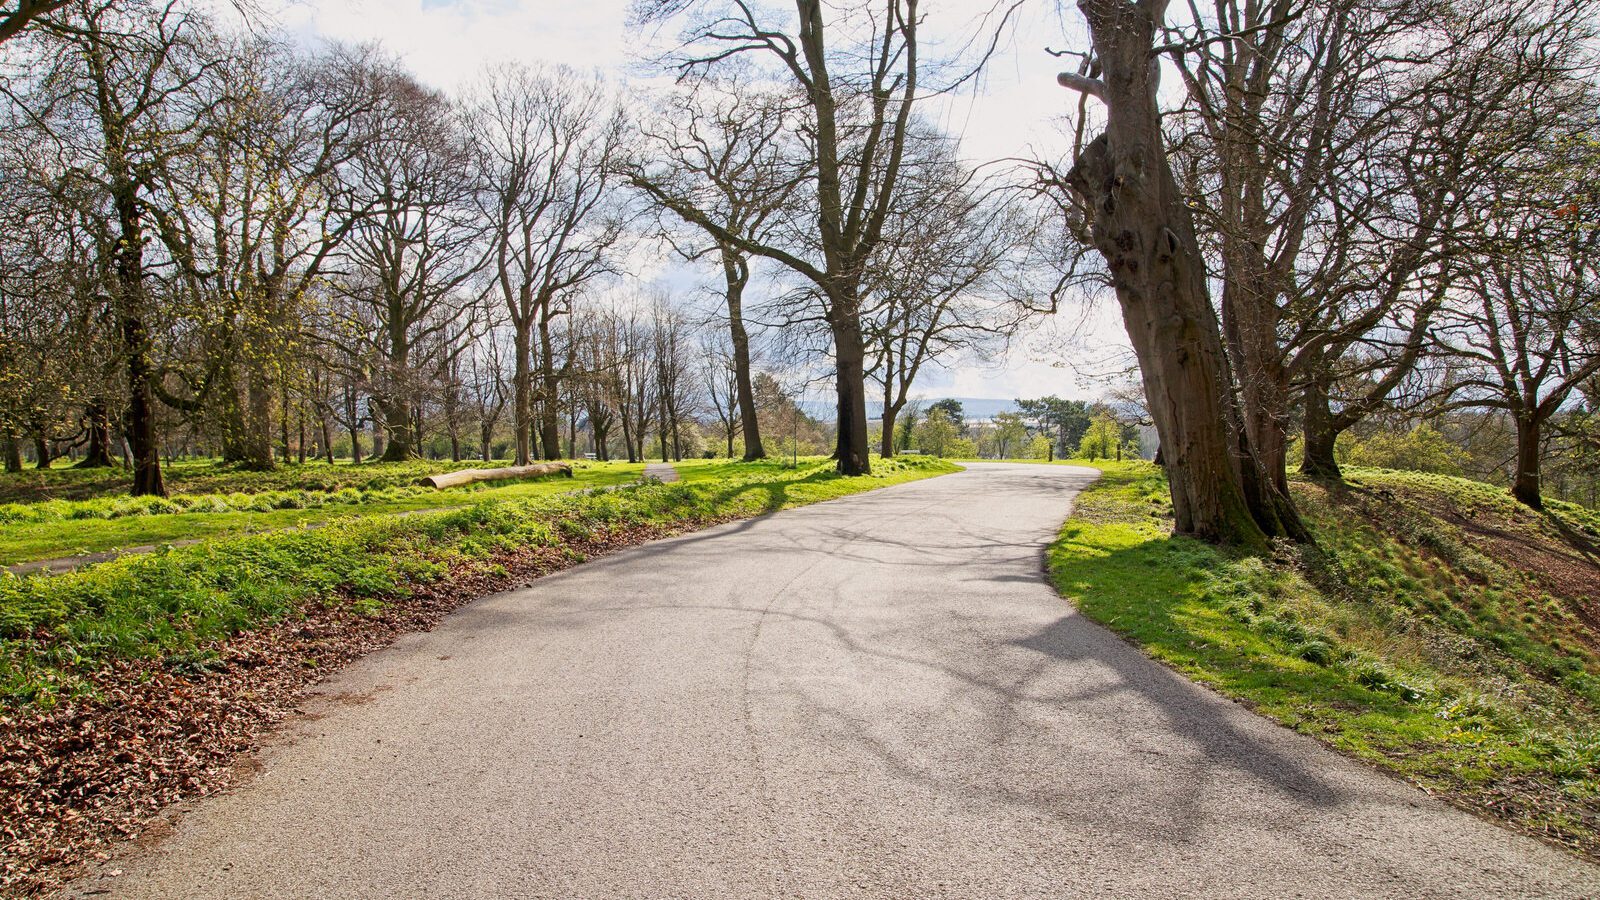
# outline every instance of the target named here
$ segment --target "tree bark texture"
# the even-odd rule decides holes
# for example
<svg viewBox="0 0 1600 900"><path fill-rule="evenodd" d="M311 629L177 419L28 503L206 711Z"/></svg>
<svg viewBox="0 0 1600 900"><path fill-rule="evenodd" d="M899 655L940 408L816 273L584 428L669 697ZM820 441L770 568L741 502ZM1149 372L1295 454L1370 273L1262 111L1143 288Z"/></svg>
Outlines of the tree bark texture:
<svg viewBox="0 0 1600 900"><path fill-rule="evenodd" d="M1144 389L1165 457L1178 532L1217 542L1256 547L1284 531L1274 516L1262 523L1246 498L1242 465L1255 466L1254 459L1239 459L1240 441L1229 424L1238 420L1228 388L1220 327L1208 295L1204 265L1190 214L1177 188L1166 153L1157 100L1157 66L1150 55L1162 3L1133 4L1122 0L1080 0L1104 74L1100 92L1108 110L1106 131L1087 146L1066 179L1092 213L1092 239L1108 265L1129 337L1139 362Z"/></svg>
<svg viewBox="0 0 1600 900"><path fill-rule="evenodd" d="M749 266L732 248L723 245L721 252L726 284L726 297L741 431L744 442L744 457L746 461L765 458L766 454L761 438L753 387L748 336L742 313L742 296L749 279ZM732 439L730 434L728 452L731 459L733 451Z"/></svg>

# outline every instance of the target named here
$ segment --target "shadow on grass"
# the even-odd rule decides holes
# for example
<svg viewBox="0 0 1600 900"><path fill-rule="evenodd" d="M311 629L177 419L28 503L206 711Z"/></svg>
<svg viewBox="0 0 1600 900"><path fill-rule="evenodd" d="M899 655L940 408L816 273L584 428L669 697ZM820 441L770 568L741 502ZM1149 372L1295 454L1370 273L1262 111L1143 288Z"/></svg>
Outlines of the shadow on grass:
<svg viewBox="0 0 1600 900"><path fill-rule="evenodd" d="M1157 658L1231 696L1242 698L1287 726L1302 718L1316 721L1332 732L1356 726L1362 739L1407 743L1406 735L1419 718L1431 719L1427 712L1390 693L1363 687L1334 667L1312 664L1285 652L1261 632L1198 595L1210 588L1209 577L1230 563L1224 552L1184 536L1151 538L1111 550L1074 542L1070 529L1051 550L1051 574L1060 591L1074 600L1084 615L1113 630ZM1053 652L1071 653L1070 646L1058 645ZM1041 635L1041 653L1049 642Z"/></svg>
<svg viewBox="0 0 1600 900"><path fill-rule="evenodd" d="M747 495L758 495L757 509L763 514L781 510L790 500L790 489L799 485L816 484L837 480L842 476L823 468L802 477L772 481L747 482L728 487L713 494L714 503L719 508L733 503Z"/></svg>

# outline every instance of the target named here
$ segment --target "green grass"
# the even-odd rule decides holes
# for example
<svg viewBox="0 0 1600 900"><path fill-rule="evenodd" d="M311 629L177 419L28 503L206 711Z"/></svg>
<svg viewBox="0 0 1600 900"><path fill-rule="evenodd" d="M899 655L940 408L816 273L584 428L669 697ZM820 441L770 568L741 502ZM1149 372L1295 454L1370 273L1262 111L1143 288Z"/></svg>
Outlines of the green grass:
<svg viewBox="0 0 1600 900"><path fill-rule="evenodd" d="M508 465L504 462L417 460L393 463L370 461L355 465L346 460L330 464L322 460L310 460L304 464L285 464L265 472L247 470L215 460L192 459L163 464L163 477L170 495L248 493L307 490L330 492L348 489L367 491L415 485L422 476L439 472L484 466ZM81 470L62 465L47 470L25 469L22 473L0 473L0 504L117 497L128 494L132 476L121 467Z"/></svg>
<svg viewBox="0 0 1600 900"><path fill-rule="evenodd" d="M410 516L351 516L315 529L289 528L250 536L222 537L191 546L123 558L60 575L17 577L0 573L0 707L49 706L68 696L94 700L93 674L116 659L156 658L177 666L196 665L215 655L215 644L236 632L292 617L315 604L352 604L359 611L402 601L416 586L476 570L492 570L505 555L530 546L560 547L575 538L598 537L647 525L680 530L954 471L956 466L936 460L880 461L873 476L846 478L834 474L828 461L811 459L792 469L774 462L684 465L685 483L618 486L613 489L552 493L540 482L480 491L462 508ZM193 521L201 515L151 517Z"/></svg>
<svg viewBox="0 0 1600 900"><path fill-rule="evenodd" d="M415 480L433 469L417 463L375 464L371 472L348 466L334 473L343 478L327 479L327 466L295 472L286 467L271 474L275 484L310 484L318 487L278 488L256 492L174 494L172 498L102 498L0 506L0 565L186 540L205 539L362 517L466 506L491 498L518 499L626 483L640 477L643 464L578 462L573 478L555 477L473 485L439 491L414 486ZM326 489L343 481L347 487Z"/></svg>
<svg viewBox="0 0 1600 900"><path fill-rule="evenodd" d="M1494 488L1453 479L1371 471L1352 472L1353 493L1336 497L1310 484L1296 484L1297 499L1318 540L1317 548L1279 546L1271 557L1233 555L1192 539L1172 536L1165 483L1159 469L1147 463L1098 463L1104 476L1083 494L1048 555L1054 583L1086 615L1124 635L1158 659L1285 725L1466 804L1595 857L1600 850L1600 664L1572 609L1583 598L1554 599L1535 573L1518 570L1472 549L1472 542L1430 511L1444 503L1467 504L1478 521L1520 522L1518 510ZM1584 515L1573 513L1563 526L1579 528Z"/></svg>

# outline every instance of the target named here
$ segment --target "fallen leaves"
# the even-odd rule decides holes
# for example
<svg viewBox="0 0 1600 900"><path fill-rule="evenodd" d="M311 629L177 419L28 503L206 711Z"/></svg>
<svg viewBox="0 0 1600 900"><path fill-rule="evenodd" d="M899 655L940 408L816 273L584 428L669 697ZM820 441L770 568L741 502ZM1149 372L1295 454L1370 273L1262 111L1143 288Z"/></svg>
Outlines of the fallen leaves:
<svg viewBox="0 0 1600 900"><path fill-rule="evenodd" d="M9 710L0 715L0 893L25 896L53 891L94 862L107 860L116 841L139 836L173 803L214 793L249 777L251 766L239 765L277 723L293 713L305 689L354 659L382 648L406 633L428 630L461 604L619 549L714 523L697 519L670 526L620 524L556 546L527 547L484 562L456 564L442 581L413 585L410 596L362 611L347 603L307 606L300 617L242 633L206 648L205 666L171 665L162 660L117 660L88 675L95 700L71 700L49 710Z"/></svg>

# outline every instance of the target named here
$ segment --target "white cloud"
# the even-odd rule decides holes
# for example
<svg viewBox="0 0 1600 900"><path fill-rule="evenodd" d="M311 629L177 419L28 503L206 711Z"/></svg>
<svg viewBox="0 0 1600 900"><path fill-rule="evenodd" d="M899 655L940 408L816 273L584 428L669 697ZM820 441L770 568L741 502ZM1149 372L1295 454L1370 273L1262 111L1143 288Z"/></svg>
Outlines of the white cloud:
<svg viewBox="0 0 1600 900"><path fill-rule="evenodd" d="M487 64L517 61L563 63L583 70L597 69L618 75L635 56L625 29L627 0L582 0L575 2L496 0L331 0L291 5L278 18L290 30L351 42L379 41L429 84L451 90L470 82Z"/></svg>

